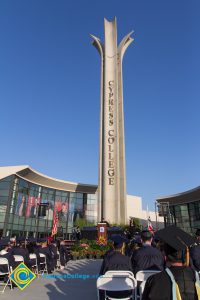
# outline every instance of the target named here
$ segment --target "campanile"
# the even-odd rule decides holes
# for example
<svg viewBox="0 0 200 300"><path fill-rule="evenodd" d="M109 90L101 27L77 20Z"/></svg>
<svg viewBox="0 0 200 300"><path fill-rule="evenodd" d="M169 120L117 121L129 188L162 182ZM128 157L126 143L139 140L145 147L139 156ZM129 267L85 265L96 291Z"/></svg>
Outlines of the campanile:
<svg viewBox="0 0 200 300"><path fill-rule="evenodd" d="M131 32L123 38L119 45L117 43L117 29L116 18L110 22L104 18L104 24L105 38L103 44L100 39L92 35L93 44L97 49L101 58L101 85L100 108L100 141L99 164L98 201L98 218L99 222L103 218L110 223L125 224L126 222L126 184L125 161L124 121L123 100L122 62L125 51L133 40L131 37L132 32Z"/></svg>

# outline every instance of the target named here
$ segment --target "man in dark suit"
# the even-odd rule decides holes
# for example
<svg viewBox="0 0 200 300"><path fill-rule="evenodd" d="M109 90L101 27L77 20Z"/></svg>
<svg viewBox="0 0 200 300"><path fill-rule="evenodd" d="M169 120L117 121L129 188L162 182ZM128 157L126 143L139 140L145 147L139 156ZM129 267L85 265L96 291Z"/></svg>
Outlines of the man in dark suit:
<svg viewBox="0 0 200 300"><path fill-rule="evenodd" d="M158 270L162 271L164 268L164 258L160 251L154 247L151 246L153 237L151 232L147 230L145 230L141 232L142 247L135 251L134 251L131 259L132 263L132 265L135 275L138 271L145 270Z"/></svg>

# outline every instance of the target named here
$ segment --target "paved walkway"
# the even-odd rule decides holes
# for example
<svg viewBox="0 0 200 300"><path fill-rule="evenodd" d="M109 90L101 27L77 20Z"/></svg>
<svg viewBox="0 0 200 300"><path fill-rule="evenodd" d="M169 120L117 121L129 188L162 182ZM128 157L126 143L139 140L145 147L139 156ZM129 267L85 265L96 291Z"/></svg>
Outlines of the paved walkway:
<svg viewBox="0 0 200 300"><path fill-rule="evenodd" d="M23 300L21 299L33 300L39 299L46 300L78 300L82 299L87 300L97 300L96 282L96 278L92 278L97 276L102 262L102 260L92 260L83 259L81 260L73 261L69 261L67 267L62 271L55 272L53 275L59 275L74 274L74 276L81 274L89 275L91 277L88 279L78 279L56 278L38 278L33 281L29 286L22 291L16 287L12 292L7 288L4 294L0 294L0 300Z"/></svg>

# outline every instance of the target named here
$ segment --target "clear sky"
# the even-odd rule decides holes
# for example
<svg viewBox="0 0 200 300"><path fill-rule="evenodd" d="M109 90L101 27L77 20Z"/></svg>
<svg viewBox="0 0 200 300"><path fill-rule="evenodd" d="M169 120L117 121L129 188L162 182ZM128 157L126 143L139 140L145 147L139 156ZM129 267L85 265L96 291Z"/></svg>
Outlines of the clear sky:
<svg viewBox="0 0 200 300"><path fill-rule="evenodd" d="M60 0L1 0L0 5L0 101L1 105L0 124L1 131L0 154L0 166L27 164L41 173L60 179L84 183L98 184L99 120L100 88L100 56L91 44L90 33L103 39L104 35L103 18L113 19L116 15L118 26L118 43L124 35L134 29L134 41L126 52L123 65L127 187L127 193L143 197L143 207L147 205L153 210L155 197L182 192L200 185L200 5L200 0L128 0L124 1Z"/></svg>

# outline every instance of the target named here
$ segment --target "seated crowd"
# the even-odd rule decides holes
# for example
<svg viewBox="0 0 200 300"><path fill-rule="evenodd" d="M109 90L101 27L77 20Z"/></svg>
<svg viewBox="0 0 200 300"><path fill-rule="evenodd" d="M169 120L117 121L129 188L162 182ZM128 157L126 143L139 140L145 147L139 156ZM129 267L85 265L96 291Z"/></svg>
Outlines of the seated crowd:
<svg viewBox="0 0 200 300"><path fill-rule="evenodd" d="M198 272L200 272L200 230L196 231L196 239L175 226L170 226L156 232L155 235L151 232L147 230L142 231L140 234L130 237L128 241L124 236L116 235L112 237L113 242L110 250L105 254L100 271L100 276L104 275L109 271L130 271L132 275L136 278L139 271L151 270L156 273L148 278L145 282L144 288L141 299L144 300L200 300L200 289ZM14 268L20 263L15 260L16 255L22 256L24 262L29 268L33 269L35 265L35 260L30 258L30 254L35 254L37 259L38 269L42 272L43 264L41 254L45 254L48 273L51 273L58 268L58 261L60 261L60 268L64 269L70 255L64 240L57 242L52 240L31 238L26 241L24 238L13 239L5 238L0 240L0 258L7 258L10 266ZM120 291L110 291L106 292L106 299L104 289L99 288L99 300L107 299L111 298L120 299L124 298L133 300L130 290ZM4 266L0 263L0 272L4 272ZM137 285L138 293L141 282L137 281Z"/></svg>
<svg viewBox="0 0 200 300"><path fill-rule="evenodd" d="M157 232L154 237L150 231L146 230L141 232L141 236L135 236L130 244L126 247L127 242L120 236L113 237L113 248L106 253L100 271L100 275L104 275L109 271L131 271L135 277L138 272L148 270L155 271L156 274L152 275L145 281L144 290L140 299L145 300L195 300L200 299L200 289L198 272L200 271L200 229L196 233L196 239L175 226L171 226ZM132 299L130 290L124 291L107 291L106 296L117 299ZM99 299L105 299L105 290L99 288ZM137 281L137 291L139 294L139 289L141 282Z"/></svg>
<svg viewBox="0 0 200 300"><path fill-rule="evenodd" d="M16 260L16 256L20 256L23 258L23 262L31 269L35 266L37 260L37 265L39 273L45 267L44 264L46 258L46 266L48 273L51 273L58 268L58 260L59 262L59 268L63 270L69 258L68 250L64 240L55 241L51 239L44 238L38 239L32 238L26 239L22 237L16 238L18 239L13 238L9 239L10 238L2 238L0 241L0 258L7 258L9 265L13 270L21 261ZM7 269L7 265L0 264L0 272L4 273ZM35 254L36 259L32 257L31 254ZM40 253L46 256L41 257Z"/></svg>

